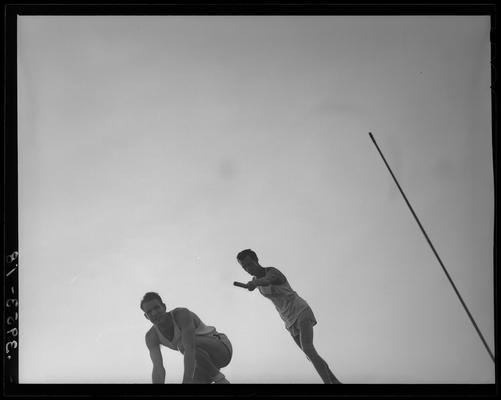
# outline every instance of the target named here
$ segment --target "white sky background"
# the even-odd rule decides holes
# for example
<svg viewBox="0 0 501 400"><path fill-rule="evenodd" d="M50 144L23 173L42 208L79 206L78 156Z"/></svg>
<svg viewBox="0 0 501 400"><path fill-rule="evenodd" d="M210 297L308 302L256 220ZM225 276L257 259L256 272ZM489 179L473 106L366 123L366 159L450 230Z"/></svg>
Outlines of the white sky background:
<svg viewBox="0 0 501 400"><path fill-rule="evenodd" d="M184 305L231 338L235 358L223 371L233 383L322 382L289 335L271 302L257 293L233 287L231 282L251 279L234 260L238 250L254 248L263 266L275 266L285 273L294 289L309 302L316 316L315 346L339 379L346 383L494 383L494 365L369 137L372 132L490 346L494 352L493 266L493 184L491 136L489 17L485 16L355 17L335 16L285 17L67 17L25 16L18 18L20 269L20 382L37 383L150 383L152 366L143 338L150 326L138 306L145 291L159 291L169 309ZM181 354L163 349L168 382L181 382L183 361Z"/></svg>

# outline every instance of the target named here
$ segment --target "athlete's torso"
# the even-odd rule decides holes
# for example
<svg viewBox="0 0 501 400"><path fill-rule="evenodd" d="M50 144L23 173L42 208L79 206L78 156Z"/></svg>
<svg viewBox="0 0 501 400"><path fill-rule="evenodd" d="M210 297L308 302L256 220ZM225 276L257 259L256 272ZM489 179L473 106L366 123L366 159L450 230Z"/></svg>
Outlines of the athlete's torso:
<svg viewBox="0 0 501 400"><path fill-rule="evenodd" d="M268 286L258 286L258 289L262 295L271 300L275 306L286 326L287 329L295 322L298 316L305 308L309 307L308 303L294 291L285 277L279 270L273 267L265 268L266 272L273 271L278 272L282 277L280 284L272 284Z"/></svg>
<svg viewBox="0 0 501 400"><path fill-rule="evenodd" d="M159 341L159 343L174 350L184 351L181 341L181 331L173 315L181 308L175 308L166 314L162 321L155 325L150 330L151 334L155 334ZM195 335L209 335L217 333L217 330L212 326L207 326L196 314L189 310L192 317L195 328Z"/></svg>

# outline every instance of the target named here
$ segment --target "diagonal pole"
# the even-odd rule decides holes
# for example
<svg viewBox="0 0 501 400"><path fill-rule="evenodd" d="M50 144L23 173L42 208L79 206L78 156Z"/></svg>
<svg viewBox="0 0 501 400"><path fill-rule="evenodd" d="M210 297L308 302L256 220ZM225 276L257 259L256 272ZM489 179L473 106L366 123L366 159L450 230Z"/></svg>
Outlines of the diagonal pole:
<svg viewBox="0 0 501 400"><path fill-rule="evenodd" d="M368 132L370 137L377 149L390 173L393 178L405 201L417 222L421 230L438 260L441 266L452 286L465 310L476 330L481 339L493 362L495 363L495 359L493 354L486 342L483 336L471 314L451 278L429 238L419 220L397 180L387 162L375 140L372 133Z"/></svg>

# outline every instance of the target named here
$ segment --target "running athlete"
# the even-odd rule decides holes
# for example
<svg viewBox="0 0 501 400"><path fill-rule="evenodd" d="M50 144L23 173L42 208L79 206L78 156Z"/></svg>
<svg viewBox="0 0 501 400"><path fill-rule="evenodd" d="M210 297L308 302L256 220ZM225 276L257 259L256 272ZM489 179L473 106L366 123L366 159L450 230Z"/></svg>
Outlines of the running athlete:
<svg viewBox="0 0 501 400"><path fill-rule="evenodd" d="M317 352L313 344L313 326L317 324L315 317L312 310L306 301L302 298L292 289L283 273L276 268L272 267L263 267L259 264L259 260L255 252L249 248L238 253L237 260L246 272L253 276L252 280L246 284L248 290L253 292L257 287L261 294L271 300L275 306L287 329L296 343L302 350L311 362L324 383L329 384L339 384L341 383L334 375L325 361Z"/></svg>

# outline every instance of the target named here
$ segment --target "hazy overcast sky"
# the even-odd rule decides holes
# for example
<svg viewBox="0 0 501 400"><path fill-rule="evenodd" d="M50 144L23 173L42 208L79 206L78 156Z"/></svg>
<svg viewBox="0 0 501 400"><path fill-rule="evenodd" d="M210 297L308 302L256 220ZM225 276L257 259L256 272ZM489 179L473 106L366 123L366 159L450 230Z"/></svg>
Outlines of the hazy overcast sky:
<svg viewBox="0 0 501 400"><path fill-rule="evenodd" d="M322 383L318 375L289 335L271 302L258 293L235 288L231 282L251 279L234 259L240 249L254 248L263 266L276 266L312 308L318 321L314 331L316 349L343 383L494 383L493 363L369 137L372 132L489 345L494 352L493 247L493 193L489 16L60 16L22 16L18 18L20 317L20 383L150 383L151 363L143 336L150 327L138 305L145 291L158 291L169 309L186 306L231 339L235 358L223 371L233 383ZM182 354L163 348L168 383L182 381Z"/></svg>

